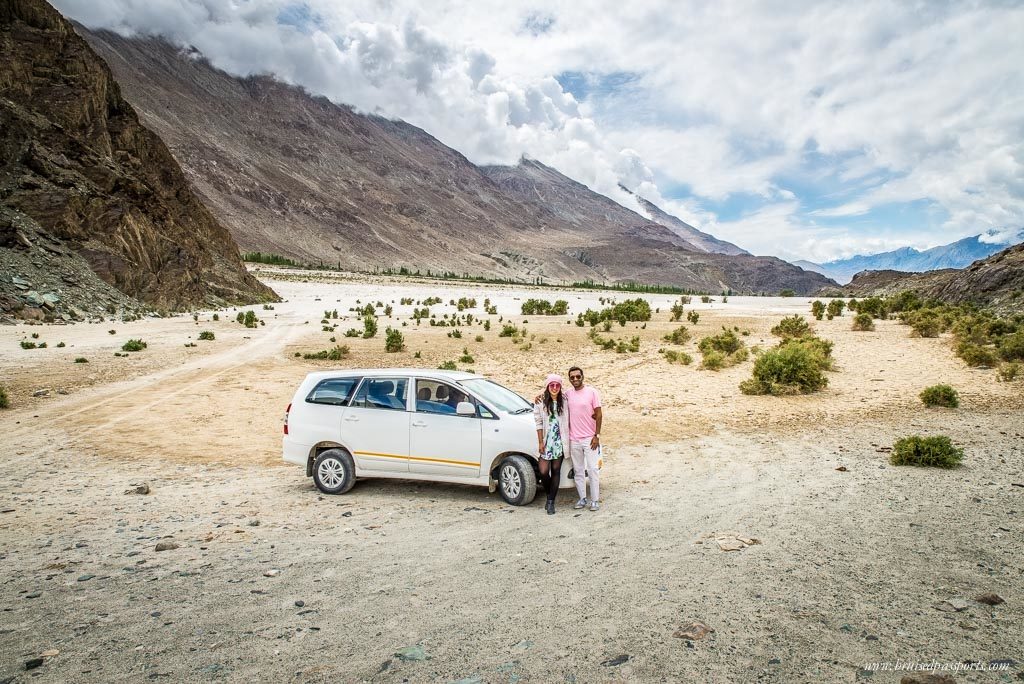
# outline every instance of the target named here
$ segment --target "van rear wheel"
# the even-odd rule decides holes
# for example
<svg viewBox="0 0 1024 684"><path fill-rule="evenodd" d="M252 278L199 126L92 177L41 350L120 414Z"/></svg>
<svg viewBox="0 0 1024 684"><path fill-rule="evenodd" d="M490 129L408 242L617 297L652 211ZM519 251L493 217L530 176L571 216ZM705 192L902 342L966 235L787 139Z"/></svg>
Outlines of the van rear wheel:
<svg viewBox="0 0 1024 684"><path fill-rule="evenodd" d="M531 503L536 496L537 482L536 474L532 465L526 457L519 455L511 455L502 460L498 469L498 488L503 499L511 505L522 506Z"/></svg>
<svg viewBox="0 0 1024 684"><path fill-rule="evenodd" d="M355 481L355 472L354 463L350 454L342 449L329 449L320 453L314 462L313 469L313 479L319 490L327 494L343 494L351 489Z"/></svg>

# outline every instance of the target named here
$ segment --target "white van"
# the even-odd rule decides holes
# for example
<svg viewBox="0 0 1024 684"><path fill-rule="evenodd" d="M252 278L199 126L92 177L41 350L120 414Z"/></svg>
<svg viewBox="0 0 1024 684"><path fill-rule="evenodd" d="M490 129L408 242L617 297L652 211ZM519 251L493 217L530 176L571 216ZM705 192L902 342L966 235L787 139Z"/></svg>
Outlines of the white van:
<svg viewBox="0 0 1024 684"><path fill-rule="evenodd" d="M469 484L487 486L492 493L497 488L509 505L528 505L535 497L539 477L536 432L531 403L512 391L484 377L464 372L417 369L357 369L311 372L300 385L286 411L284 423L283 458L287 462L303 466L321 492L332 494L347 493L357 478L380 477ZM560 487L573 486L564 466Z"/></svg>

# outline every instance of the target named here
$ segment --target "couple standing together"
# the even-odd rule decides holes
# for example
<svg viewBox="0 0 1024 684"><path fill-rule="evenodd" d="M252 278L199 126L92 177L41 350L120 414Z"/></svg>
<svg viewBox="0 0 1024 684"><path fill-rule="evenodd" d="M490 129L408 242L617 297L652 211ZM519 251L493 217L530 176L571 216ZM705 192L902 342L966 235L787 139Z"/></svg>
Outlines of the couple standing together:
<svg viewBox="0 0 1024 684"><path fill-rule="evenodd" d="M601 397L595 388L584 384L582 370L575 366L567 371L571 387L563 388L562 377L554 373L547 376L545 391L534 400L534 414L537 431L541 483L547 494L546 512L550 515L555 513L554 504L561 478L561 466L566 453L571 457L575 484L579 499L573 508L582 509L589 504L590 511L599 511L599 485L600 433L602 421ZM586 495L586 479L590 482L590 500Z"/></svg>

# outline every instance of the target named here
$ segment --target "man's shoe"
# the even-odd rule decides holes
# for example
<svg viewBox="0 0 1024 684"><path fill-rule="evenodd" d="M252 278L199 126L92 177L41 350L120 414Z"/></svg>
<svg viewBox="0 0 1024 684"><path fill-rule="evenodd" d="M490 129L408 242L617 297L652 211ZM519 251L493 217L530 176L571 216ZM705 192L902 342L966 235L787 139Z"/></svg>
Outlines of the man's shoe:
<svg viewBox="0 0 1024 684"><path fill-rule="evenodd" d="M599 503L595 500L596 501L592 501L589 510L593 512L595 512L599 510Z"/></svg>
<svg viewBox="0 0 1024 684"><path fill-rule="evenodd" d="M582 509L586 507L588 502L586 498L582 498L574 505L574 509L578 510Z"/></svg>
<svg viewBox="0 0 1024 684"><path fill-rule="evenodd" d="M554 503L553 501L548 501L546 505L546 510L548 515L552 515L555 514L555 510Z"/></svg>

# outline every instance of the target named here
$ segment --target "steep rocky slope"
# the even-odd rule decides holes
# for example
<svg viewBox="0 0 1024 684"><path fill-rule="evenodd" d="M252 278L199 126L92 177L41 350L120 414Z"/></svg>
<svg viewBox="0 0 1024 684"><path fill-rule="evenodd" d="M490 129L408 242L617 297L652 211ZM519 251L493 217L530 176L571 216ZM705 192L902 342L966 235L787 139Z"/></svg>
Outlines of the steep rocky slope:
<svg viewBox="0 0 1024 684"><path fill-rule="evenodd" d="M13 0L0 3L0 152L0 306L6 312L38 317L82 315L90 310L130 307L133 299L155 307L176 309L233 302L242 303L272 300L276 295L246 272L233 239L193 194L179 167L161 139L140 124L105 64L62 16L42 0Z"/></svg>
<svg viewBox="0 0 1024 684"><path fill-rule="evenodd" d="M914 291L924 296L952 303L973 303L992 307L998 310L1010 312L1024 312L1024 244L1019 244L978 261L963 269L947 269L922 273L909 273L894 271L865 271L856 275L848 285L841 289L848 296L888 295L907 290Z"/></svg>
<svg viewBox="0 0 1024 684"><path fill-rule="evenodd" d="M531 161L506 169L481 169L419 128L401 122L363 115L267 77L238 78L213 68L205 61L159 39L80 30L109 64L146 123L162 134L198 193L230 230L243 249L270 252L305 261L361 270L373 267L424 269L520 279L542 276L550 280L643 281L705 290L776 291L785 287L808 293L830 283L827 279L802 271L774 258L726 264L670 230ZM539 181L530 174L539 174L552 183L543 197L526 197L512 186L520 181L537 191Z"/></svg>

